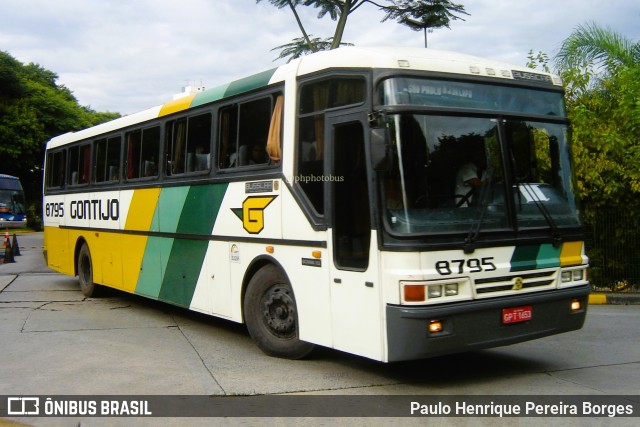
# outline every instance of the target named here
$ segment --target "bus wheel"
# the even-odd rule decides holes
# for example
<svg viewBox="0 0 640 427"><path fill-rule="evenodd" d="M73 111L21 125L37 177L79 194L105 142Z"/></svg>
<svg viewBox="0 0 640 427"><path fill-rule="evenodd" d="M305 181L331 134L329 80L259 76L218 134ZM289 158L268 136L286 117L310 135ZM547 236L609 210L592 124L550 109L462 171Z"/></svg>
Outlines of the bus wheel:
<svg viewBox="0 0 640 427"><path fill-rule="evenodd" d="M97 286L93 280L93 273L91 255L87 244L85 242L78 253L77 262L77 266L80 288L81 292L87 297L96 296L98 284Z"/></svg>
<svg viewBox="0 0 640 427"><path fill-rule="evenodd" d="M273 265L264 266L253 276L248 285L244 300L244 315L246 324L251 336L263 352L271 356L293 359L299 359L304 357L313 349L315 345L299 340L298 335L298 318L295 298L290 284L277 267Z"/></svg>

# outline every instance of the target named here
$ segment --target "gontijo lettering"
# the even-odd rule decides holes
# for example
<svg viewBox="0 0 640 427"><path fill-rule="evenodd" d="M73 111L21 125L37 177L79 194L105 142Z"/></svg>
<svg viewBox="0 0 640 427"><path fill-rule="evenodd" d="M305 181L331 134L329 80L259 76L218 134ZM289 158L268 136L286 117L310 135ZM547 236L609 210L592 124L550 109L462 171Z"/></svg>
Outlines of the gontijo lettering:
<svg viewBox="0 0 640 427"><path fill-rule="evenodd" d="M118 221L120 212L119 203L118 199L109 199L105 200L97 199L92 199L90 200L75 200L70 202L70 207L69 211L71 219L107 220Z"/></svg>

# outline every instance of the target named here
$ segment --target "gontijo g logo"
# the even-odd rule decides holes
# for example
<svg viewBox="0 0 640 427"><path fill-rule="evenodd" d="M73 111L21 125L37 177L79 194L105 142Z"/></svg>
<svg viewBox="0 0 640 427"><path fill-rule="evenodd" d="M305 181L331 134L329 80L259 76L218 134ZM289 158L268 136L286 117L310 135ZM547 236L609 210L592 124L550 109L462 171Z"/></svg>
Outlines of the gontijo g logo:
<svg viewBox="0 0 640 427"><path fill-rule="evenodd" d="M233 208L231 209L234 213L243 223L243 227L249 234L259 234L264 228L264 209L278 196L249 196L244 201L241 208Z"/></svg>

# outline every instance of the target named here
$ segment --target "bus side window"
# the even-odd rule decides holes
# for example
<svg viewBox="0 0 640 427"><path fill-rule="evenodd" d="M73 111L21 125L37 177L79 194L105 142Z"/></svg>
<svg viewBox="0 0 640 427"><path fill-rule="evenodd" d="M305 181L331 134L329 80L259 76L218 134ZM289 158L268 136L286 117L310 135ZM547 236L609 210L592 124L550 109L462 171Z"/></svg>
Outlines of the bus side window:
<svg viewBox="0 0 640 427"><path fill-rule="evenodd" d="M232 106L224 108L220 110L219 121L220 130L219 137L218 160L218 168L223 169L236 166L236 162L237 118L237 105L232 105Z"/></svg>
<svg viewBox="0 0 640 427"><path fill-rule="evenodd" d="M171 175L195 172L209 170L211 148L211 113L206 113L186 118L181 118L167 123L166 139L167 155L167 175Z"/></svg>
<svg viewBox="0 0 640 427"><path fill-rule="evenodd" d="M185 154L186 138L187 122L186 118L182 118L167 123L166 132L167 167L166 170L167 175L181 174L185 172Z"/></svg>
<svg viewBox="0 0 640 427"><path fill-rule="evenodd" d="M318 179L324 174L324 140L325 110L358 105L363 103L366 98L366 80L360 76L336 76L306 83L301 85L299 98L298 121L298 130L296 150L296 166L295 171L299 185L318 214L322 215L324 211L324 187L322 179Z"/></svg>
<svg viewBox="0 0 640 427"><path fill-rule="evenodd" d="M95 161L94 165L95 175L94 179L96 183L115 181L120 181L120 154L122 142L120 136L102 139L95 142L94 150L95 154Z"/></svg>
<svg viewBox="0 0 640 427"><path fill-rule="evenodd" d="M322 179L320 179L324 173L323 146L324 122L324 114L320 114L300 119L299 124L297 158L297 175L299 184L316 211L321 215L324 211L324 188Z"/></svg>
<svg viewBox="0 0 640 427"><path fill-rule="evenodd" d="M211 114L208 113L188 118L187 152L186 163L186 172L206 171L210 169L211 125Z"/></svg>
<svg viewBox="0 0 640 427"><path fill-rule="evenodd" d="M126 163L125 161L126 175L126 179L135 179L141 177L140 172L141 135L141 130L134 130L136 131L129 132L125 135L126 145Z"/></svg>
<svg viewBox="0 0 640 427"><path fill-rule="evenodd" d="M57 151L59 152L48 153L47 158L47 178L46 187L51 189L58 188L63 188L65 181L66 151Z"/></svg>
<svg viewBox="0 0 640 427"><path fill-rule="evenodd" d="M142 177L158 177L158 163L160 148L160 126L154 126L154 127L143 129L142 142L140 157L140 169Z"/></svg>
<svg viewBox="0 0 640 427"><path fill-rule="evenodd" d="M85 145L76 146L69 148L69 169L68 184L75 185L88 184L90 176L91 152L91 144L83 144Z"/></svg>
<svg viewBox="0 0 640 427"><path fill-rule="evenodd" d="M262 164L266 164L268 158L266 149L272 110L272 100L270 96L245 103L240 105L238 145L238 166L244 166Z"/></svg>
<svg viewBox="0 0 640 427"><path fill-rule="evenodd" d="M156 126L130 132L125 135L126 144L125 149L125 175L128 180L134 179L156 177L158 176L158 167L157 160L159 159L160 145L160 126Z"/></svg>
<svg viewBox="0 0 640 427"><path fill-rule="evenodd" d="M270 96L246 102L229 106L221 109L219 115L218 168L223 169L256 165L269 165L269 156L267 152L267 145L272 116L274 98Z"/></svg>

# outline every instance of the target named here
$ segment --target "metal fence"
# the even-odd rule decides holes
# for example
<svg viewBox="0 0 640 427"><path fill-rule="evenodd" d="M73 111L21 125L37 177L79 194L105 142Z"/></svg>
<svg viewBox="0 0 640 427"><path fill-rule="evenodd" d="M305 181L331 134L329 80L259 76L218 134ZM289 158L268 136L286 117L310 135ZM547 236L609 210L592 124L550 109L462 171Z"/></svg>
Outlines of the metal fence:
<svg viewBox="0 0 640 427"><path fill-rule="evenodd" d="M608 210L599 212L590 224L586 224L587 237L586 242L586 252L590 259L590 266L589 279L594 289L619 292L640 292L640 217L632 212Z"/></svg>

